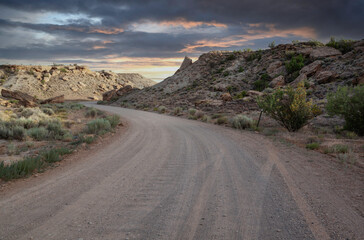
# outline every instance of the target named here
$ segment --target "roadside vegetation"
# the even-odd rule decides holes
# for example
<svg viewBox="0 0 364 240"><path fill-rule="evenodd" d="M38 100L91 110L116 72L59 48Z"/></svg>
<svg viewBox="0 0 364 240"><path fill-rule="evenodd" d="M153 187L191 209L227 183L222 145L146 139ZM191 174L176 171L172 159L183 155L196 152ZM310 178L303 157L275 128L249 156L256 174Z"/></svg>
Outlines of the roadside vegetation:
<svg viewBox="0 0 364 240"><path fill-rule="evenodd" d="M16 108L0 109L0 179L7 180L28 176L35 172L42 172L48 167L62 160L63 156L71 153L80 146L84 147L93 142L100 136L115 129L120 123L120 117L116 115L108 115L101 111L94 108L89 108L77 103L66 103L62 104L46 104L42 105L38 108Z"/></svg>

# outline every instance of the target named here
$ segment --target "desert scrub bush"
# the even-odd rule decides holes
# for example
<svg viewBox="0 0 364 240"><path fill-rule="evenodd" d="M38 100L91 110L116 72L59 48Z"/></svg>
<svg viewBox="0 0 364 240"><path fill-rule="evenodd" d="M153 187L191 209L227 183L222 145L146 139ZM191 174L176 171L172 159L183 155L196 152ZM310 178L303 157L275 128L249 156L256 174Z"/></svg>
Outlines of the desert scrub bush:
<svg viewBox="0 0 364 240"><path fill-rule="evenodd" d="M315 150L319 149L320 145L321 144L317 142L314 142L306 144L306 148L311 150Z"/></svg>
<svg viewBox="0 0 364 240"><path fill-rule="evenodd" d="M111 130L111 126L110 122L106 119L102 118L97 118L99 119L95 119L87 123L87 125L86 132L90 134L99 134L101 135Z"/></svg>
<svg viewBox="0 0 364 240"><path fill-rule="evenodd" d="M218 125L226 124L228 122L228 118L224 116L222 116L218 118L216 122Z"/></svg>
<svg viewBox="0 0 364 240"><path fill-rule="evenodd" d="M120 122L120 116L116 115L110 115L112 116L107 116L106 118L109 122L111 126L111 128L113 128L117 127Z"/></svg>
<svg viewBox="0 0 364 240"><path fill-rule="evenodd" d="M247 91L244 90L242 91L236 95L235 94L234 99L241 99L247 96Z"/></svg>
<svg viewBox="0 0 364 240"><path fill-rule="evenodd" d="M22 140L25 138L26 134L24 127L16 125L10 125L5 122L0 122L0 137L1 139L12 140Z"/></svg>
<svg viewBox="0 0 364 240"><path fill-rule="evenodd" d="M254 122L252 119L245 115L241 114L234 116L230 121L232 127L238 129L242 130L243 129L251 128L253 126Z"/></svg>
<svg viewBox="0 0 364 240"><path fill-rule="evenodd" d="M68 71L64 68L61 68L60 71L62 73L66 73Z"/></svg>
<svg viewBox="0 0 364 240"><path fill-rule="evenodd" d="M193 108L189 108L191 109L188 109L188 112L190 116L194 116L197 111L197 110Z"/></svg>
<svg viewBox="0 0 364 240"><path fill-rule="evenodd" d="M44 113L50 116L54 115L54 113L53 109L49 108L42 108L43 113Z"/></svg>
<svg viewBox="0 0 364 240"><path fill-rule="evenodd" d="M37 157L27 157L20 161L12 163L9 165L5 165L4 162L0 162L0 178L4 180L9 180L24 177L29 175L35 171L36 169L40 170L43 166L44 164L40 157L39 156Z"/></svg>
<svg viewBox="0 0 364 240"><path fill-rule="evenodd" d="M182 108L180 107L175 107L173 113L175 114L173 115L177 115L181 114L182 110Z"/></svg>
<svg viewBox="0 0 364 240"><path fill-rule="evenodd" d="M285 89L280 89L276 90L273 94L267 95L261 98L258 98L258 106L271 117L284 127L290 131L297 131L302 127L307 124L308 120L321 113L320 109L312 103L312 99L308 100L306 98L306 91L303 85L303 82L301 82L296 89L289 87Z"/></svg>
<svg viewBox="0 0 364 240"><path fill-rule="evenodd" d="M253 82L254 90L260 91L264 91L263 90L268 87L269 83L270 79L271 80L270 76L266 73L265 73L261 75L260 79L256 81L254 83Z"/></svg>
<svg viewBox="0 0 364 240"><path fill-rule="evenodd" d="M343 54L344 54L353 50L354 49L353 44L354 42L351 40L346 40L342 39L338 41L333 37L331 37L330 41L325 45L331 47L332 47L339 50Z"/></svg>
<svg viewBox="0 0 364 240"><path fill-rule="evenodd" d="M158 108L158 112L161 113L165 113L166 111L166 107L164 106L159 106Z"/></svg>
<svg viewBox="0 0 364 240"><path fill-rule="evenodd" d="M43 127L38 127L29 129L28 128L27 135L31 137L35 140L39 141L46 140L48 137L49 133L47 129Z"/></svg>
<svg viewBox="0 0 364 240"><path fill-rule="evenodd" d="M96 117L97 115L97 110L94 108L90 108L86 111L85 116L88 117Z"/></svg>
<svg viewBox="0 0 364 240"><path fill-rule="evenodd" d="M52 121L47 124L47 128L46 129L48 130L49 134L48 133L49 138L53 139L57 139L58 140L63 139L63 137L67 132L64 128L63 130L61 123L58 121Z"/></svg>
<svg viewBox="0 0 364 240"><path fill-rule="evenodd" d="M204 112L202 111L198 111L200 110L196 111L195 116L198 120L199 119L203 117L204 116Z"/></svg>
<svg viewBox="0 0 364 240"><path fill-rule="evenodd" d="M286 61L285 66L288 74L291 74L297 72L303 68L304 66L304 58L301 54L297 56L293 56L290 61Z"/></svg>
<svg viewBox="0 0 364 240"><path fill-rule="evenodd" d="M327 112L331 115L337 115L342 116L345 120L345 124L344 128L348 130L353 131L359 135L363 136L364 134L364 85L353 87L344 86L346 87L339 87L336 92L328 94L327 99L328 101L326 106Z"/></svg>
<svg viewBox="0 0 364 240"><path fill-rule="evenodd" d="M206 122L210 122L211 121L211 117L205 114L204 116L203 114L203 118L202 116L201 121Z"/></svg>
<svg viewBox="0 0 364 240"><path fill-rule="evenodd" d="M48 163L52 163L57 162L61 160L60 156L56 149L52 149L50 150L45 152L41 155L43 160Z"/></svg>

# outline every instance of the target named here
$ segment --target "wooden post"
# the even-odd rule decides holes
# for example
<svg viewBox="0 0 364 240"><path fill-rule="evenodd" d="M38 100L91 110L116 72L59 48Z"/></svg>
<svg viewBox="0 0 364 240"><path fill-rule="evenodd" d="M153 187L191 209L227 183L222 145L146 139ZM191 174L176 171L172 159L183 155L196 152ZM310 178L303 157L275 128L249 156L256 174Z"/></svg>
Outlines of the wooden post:
<svg viewBox="0 0 364 240"><path fill-rule="evenodd" d="M258 129L260 122L261 118L263 111L264 110L261 110L257 124L256 128L257 127Z"/></svg>

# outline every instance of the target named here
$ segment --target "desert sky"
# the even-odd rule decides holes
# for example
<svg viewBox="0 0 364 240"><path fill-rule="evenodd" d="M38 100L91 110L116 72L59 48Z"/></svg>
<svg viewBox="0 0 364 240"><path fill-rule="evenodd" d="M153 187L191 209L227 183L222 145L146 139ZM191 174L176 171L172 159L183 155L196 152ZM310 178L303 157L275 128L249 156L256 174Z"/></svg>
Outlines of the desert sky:
<svg viewBox="0 0 364 240"><path fill-rule="evenodd" d="M304 41L314 39L326 42L331 37L350 39L359 39L363 37L364 27L364 0L205 0L128 0L92 0L88 1L64 0L0 0L0 64L75 64L86 65L95 70L103 69L118 72L137 72L157 81L173 74L178 68L184 57L188 56L195 60L202 53L215 50L265 49L274 40L276 44L289 43L294 40Z"/></svg>

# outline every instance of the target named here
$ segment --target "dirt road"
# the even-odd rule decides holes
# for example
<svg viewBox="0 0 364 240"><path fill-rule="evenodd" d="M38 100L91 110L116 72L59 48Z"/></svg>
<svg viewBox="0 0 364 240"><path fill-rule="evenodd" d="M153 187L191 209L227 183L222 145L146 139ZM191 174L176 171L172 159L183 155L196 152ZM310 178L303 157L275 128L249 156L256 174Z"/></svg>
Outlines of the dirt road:
<svg viewBox="0 0 364 240"><path fill-rule="evenodd" d="M12 190L0 193L0 239L331 239L358 239L363 235L363 223L362 207L348 203L338 192L325 186L327 181L311 170L324 158L318 153L303 156L295 151L285 150L277 150L270 141L259 135L249 132L242 132L194 121L146 112L96 105L94 106L120 115L128 121L128 129L110 144L97 151L92 151L88 157L36 178L32 177L23 183L14 185ZM362 178L355 182L358 191L362 190ZM302 167L295 161L307 164Z"/></svg>

